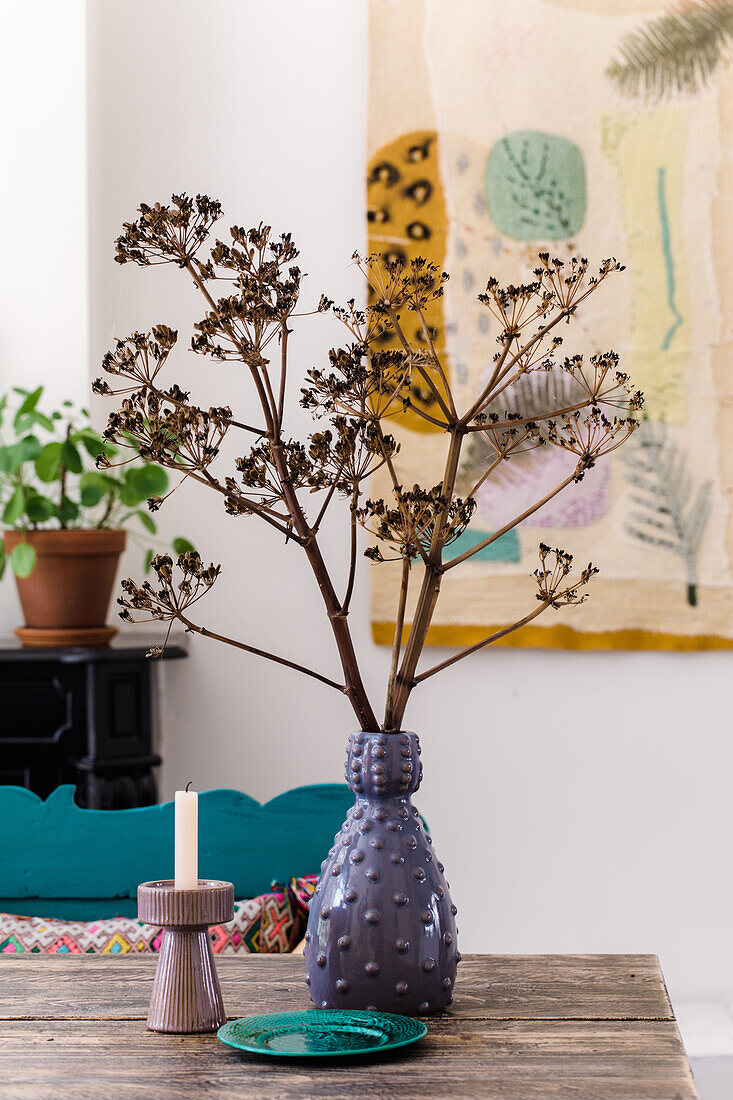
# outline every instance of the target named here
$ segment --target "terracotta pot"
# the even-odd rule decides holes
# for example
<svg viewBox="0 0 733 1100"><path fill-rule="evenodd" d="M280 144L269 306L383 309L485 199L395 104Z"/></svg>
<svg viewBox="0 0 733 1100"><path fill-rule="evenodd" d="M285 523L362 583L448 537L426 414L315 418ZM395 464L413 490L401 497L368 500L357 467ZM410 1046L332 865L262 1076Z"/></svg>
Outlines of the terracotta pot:
<svg viewBox="0 0 733 1100"><path fill-rule="evenodd" d="M104 626L120 557L126 542L126 532L122 530L81 530L6 531L3 538L8 555L20 541L27 541L36 549L37 561L34 570L26 579L15 577L26 626L15 630L25 645L105 645L116 632L116 628Z"/></svg>

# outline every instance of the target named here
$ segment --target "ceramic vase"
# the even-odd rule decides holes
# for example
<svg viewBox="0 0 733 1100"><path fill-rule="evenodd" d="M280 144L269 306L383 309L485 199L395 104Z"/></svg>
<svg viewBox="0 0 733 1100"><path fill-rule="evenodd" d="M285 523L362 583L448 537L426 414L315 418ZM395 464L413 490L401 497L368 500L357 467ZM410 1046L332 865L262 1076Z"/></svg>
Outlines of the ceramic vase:
<svg viewBox="0 0 733 1100"><path fill-rule="evenodd" d="M439 1013L452 1002L458 955L455 912L442 866L411 799L423 777L418 736L408 732L391 734L359 732L352 735L348 748L345 777L356 799L321 870L310 909L305 948L306 978L312 1002L319 1008L371 1009L410 1015Z"/></svg>

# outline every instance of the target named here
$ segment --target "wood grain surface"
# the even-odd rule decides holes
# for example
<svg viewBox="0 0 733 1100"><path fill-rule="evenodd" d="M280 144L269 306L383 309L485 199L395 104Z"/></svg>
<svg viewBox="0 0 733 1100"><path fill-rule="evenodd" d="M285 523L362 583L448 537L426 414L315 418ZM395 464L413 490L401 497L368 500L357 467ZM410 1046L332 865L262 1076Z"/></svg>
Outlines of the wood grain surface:
<svg viewBox="0 0 733 1100"><path fill-rule="evenodd" d="M390 1055L322 1063L276 1061L231 1050L211 1036L165 1036L147 1032L144 1022L156 961L154 957L20 955L0 958L0 1095L3 1100L125 1100L222 1097L232 1100L370 1097L394 1100L469 1100L560 1100L693 1100L697 1095L655 956L468 956L460 968L454 1004L442 1017L427 1019L428 1035L418 1045ZM308 1007L302 958L289 956L230 956L216 960L228 1016Z"/></svg>

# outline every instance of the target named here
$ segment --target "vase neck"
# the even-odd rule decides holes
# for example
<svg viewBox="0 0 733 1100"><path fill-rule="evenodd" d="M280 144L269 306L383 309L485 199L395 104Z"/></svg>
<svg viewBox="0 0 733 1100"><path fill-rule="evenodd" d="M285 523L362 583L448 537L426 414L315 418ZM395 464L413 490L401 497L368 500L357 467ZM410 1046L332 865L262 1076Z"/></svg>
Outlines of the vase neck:
<svg viewBox="0 0 733 1100"><path fill-rule="evenodd" d="M350 737L346 763L346 779L350 788L357 796L369 799L397 799L408 801L411 794L418 789L422 776L419 741L416 733L406 732L389 734L381 732L356 732Z"/></svg>

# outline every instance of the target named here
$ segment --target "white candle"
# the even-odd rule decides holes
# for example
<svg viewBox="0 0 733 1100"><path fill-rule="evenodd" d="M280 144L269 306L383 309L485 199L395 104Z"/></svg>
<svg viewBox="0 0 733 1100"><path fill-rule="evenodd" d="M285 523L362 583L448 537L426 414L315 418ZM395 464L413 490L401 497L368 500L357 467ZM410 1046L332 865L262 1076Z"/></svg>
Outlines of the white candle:
<svg viewBox="0 0 733 1100"><path fill-rule="evenodd" d="M196 889L198 885L198 792L186 790L175 792L175 890Z"/></svg>

